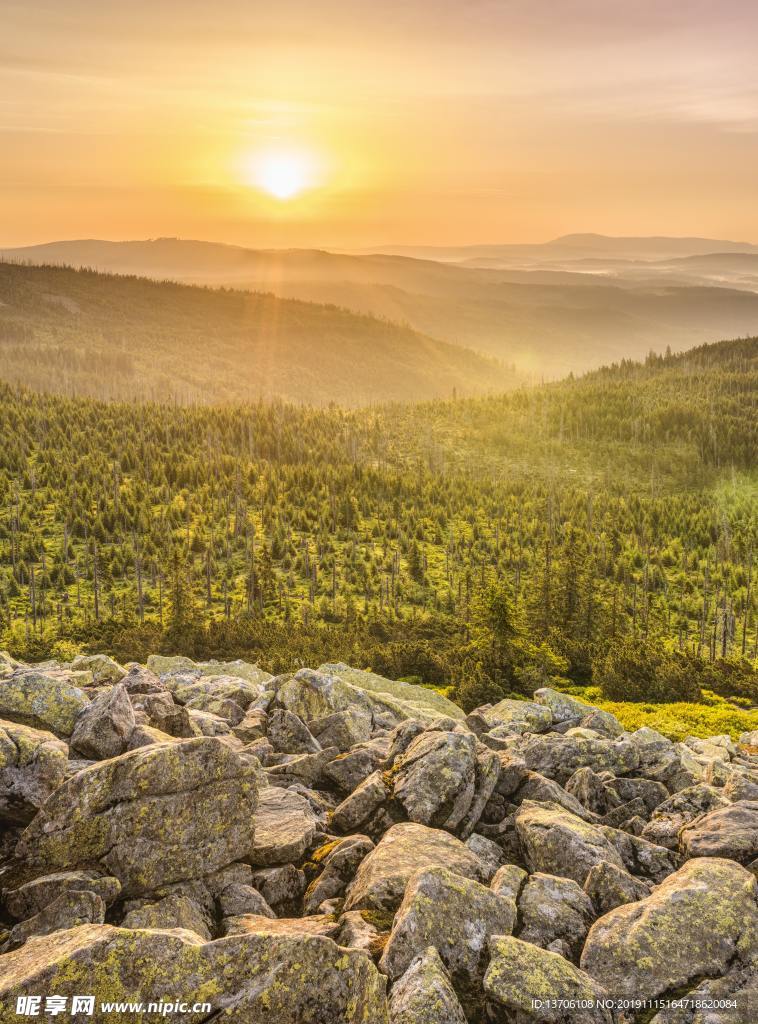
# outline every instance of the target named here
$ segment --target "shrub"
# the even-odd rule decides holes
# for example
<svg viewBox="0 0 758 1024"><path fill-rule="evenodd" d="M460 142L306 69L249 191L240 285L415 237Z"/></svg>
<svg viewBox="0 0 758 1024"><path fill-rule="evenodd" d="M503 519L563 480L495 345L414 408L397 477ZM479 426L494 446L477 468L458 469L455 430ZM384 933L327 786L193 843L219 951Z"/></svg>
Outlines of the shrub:
<svg viewBox="0 0 758 1024"><path fill-rule="evenodd" d="M728 698L741 698L758 705L758 673L751 663L744 659L720 659L712 663L705 662L701 659L691 659L697 662L699 670L701 687Z"/></svg>
<svg viewBox="0 0 758 1024"><path fill-rule="evenodd" d="M689 736L705 738L715 735L726 734L736 741L740 734L758 728L758 710L746 711L723 701L716 705L678 702L667 704L656 704L609 702L598 702L598 706L614 714L626 729L632 731L644 726L652 728L675 741L680 741Z"/></svg>
<svg viewBox="0 0 758 1024"><path fill-rule="evenodd" d="M701 696L697 670L693 668L691 660L665 651L641 640L626 640L612 647L607 655L595 667L594 680L600 687L604 697L609 700L636 702L668 703L673 702L698 702Z"/></svg>
<svg viewBox="0 0 758 1024"><path fill-rule="evenodd" d="M505 697L506 691L503 686L498 683L485 673L480 663L473 665L465 665L462 671L460 679L455 685L453 698L467 713L484 704L496 703Z"/></svg>
<svg viewBox="0 0 758 1024"><path fill-rule="evenodd" d="M80 652L79 646L70 640L60 639L53 644L51 650L52 657L57 660L64 662L71 662Z"/></svg>

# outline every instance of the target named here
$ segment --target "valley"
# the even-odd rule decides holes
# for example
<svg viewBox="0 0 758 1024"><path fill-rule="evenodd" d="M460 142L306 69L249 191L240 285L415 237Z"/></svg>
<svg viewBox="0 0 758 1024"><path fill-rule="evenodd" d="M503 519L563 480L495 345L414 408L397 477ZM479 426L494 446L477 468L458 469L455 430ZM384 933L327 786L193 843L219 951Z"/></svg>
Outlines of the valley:
<svg viewBox="0 0 758 1024"><path fill-rule="evenodd" d="M747 244L704 239L615 239L598 236L569 236L554 243L445 249L402 247L395 250L354 253L296 249L264 250L172 238L125 242L73 241L0 251L0 259L93 268L102 272L256 291L340 308L405 325L416 332L493 357L535 383L593 369L624 358L642 359L651 351L680 351L725 337L752 336L758 331L758 249Z"/></svg>

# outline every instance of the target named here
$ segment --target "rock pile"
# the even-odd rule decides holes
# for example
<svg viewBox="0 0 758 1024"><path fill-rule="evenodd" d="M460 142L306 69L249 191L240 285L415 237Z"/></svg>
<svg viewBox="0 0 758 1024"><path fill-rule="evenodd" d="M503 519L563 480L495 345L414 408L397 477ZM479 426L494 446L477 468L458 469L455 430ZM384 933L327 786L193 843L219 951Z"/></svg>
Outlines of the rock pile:
<svg viewBox="0 0 758 1024"><path fill-rule="evenodd" d="M674 743L648 728L627 734L614 716L550 689L538 690L531 701L505 700L467 715L436 692L335 664L276 678L243 662L196 664L185 658L151 657L147 664L122 667L103 655L27 667L2 654L0 661L0 948L0 1022L17 1021L16 1000L26 996L96 996L95 1010L61 1019L134 1021L135 1010L102 1010L102 1002L180 1000L186 1005L167 1019L277 1024L444 1024L555 1022L619 1024L747 1024L758 1019L758 776L752 736L742 746L723 736Z"/></svg>

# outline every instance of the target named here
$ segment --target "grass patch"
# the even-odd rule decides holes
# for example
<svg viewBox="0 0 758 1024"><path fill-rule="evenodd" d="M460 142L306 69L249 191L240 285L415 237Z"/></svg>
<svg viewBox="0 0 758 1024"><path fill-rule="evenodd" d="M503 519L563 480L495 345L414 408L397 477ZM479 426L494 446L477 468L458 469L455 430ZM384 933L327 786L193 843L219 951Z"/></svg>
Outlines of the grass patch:
<svg viewBox="0 0 758 1024"><path fill-rule="evenodd" d="M749 710L737 707L729 701L714 694L706 694L704 703L677 702L660 704L604 701L600 695L598 687L575 688L571 690L577 697L613 714L629 732L647 725L674 741L681 741L688 736L703 738L715 735L727 734L735 741L741 733L758 729L758 709Z"/></svg>

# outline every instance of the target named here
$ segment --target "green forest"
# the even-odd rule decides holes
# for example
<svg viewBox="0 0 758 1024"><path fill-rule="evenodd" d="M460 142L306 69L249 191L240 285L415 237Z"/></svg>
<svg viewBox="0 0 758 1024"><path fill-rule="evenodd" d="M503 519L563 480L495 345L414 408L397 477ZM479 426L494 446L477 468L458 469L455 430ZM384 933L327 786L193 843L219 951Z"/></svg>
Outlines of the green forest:
<svg viewBox="0 0 758 1024"><path fill-rule="evenodd" d="M492 397L346 410L263 403L214 407L68 398L4 384L0 389L0 618L3 645L18 656L37 659L78 650L105 650L124 660L144 658L151 651L256 659L274 671L338 660L445 688L466 707L556 681L565 686L599 686L607 700L692 702L715 694L736 709L758 704L756 589L758 339L742 339L606 368L580 378Z"/></svg>
<svg viewBox="0 0 758 1024"><path fill-rule="evenodd" d="M496 360L420 333L404 325L328 305L298 301L258 292L205 288L54 266L32 266L0 262L0 376L3 380L61 394L118 400L127 397L173 404L206 404L276 399L318 406L334 402L351 407L379 401L413 401L460 394L474 395L512 387L521 378Z"/></svg>

